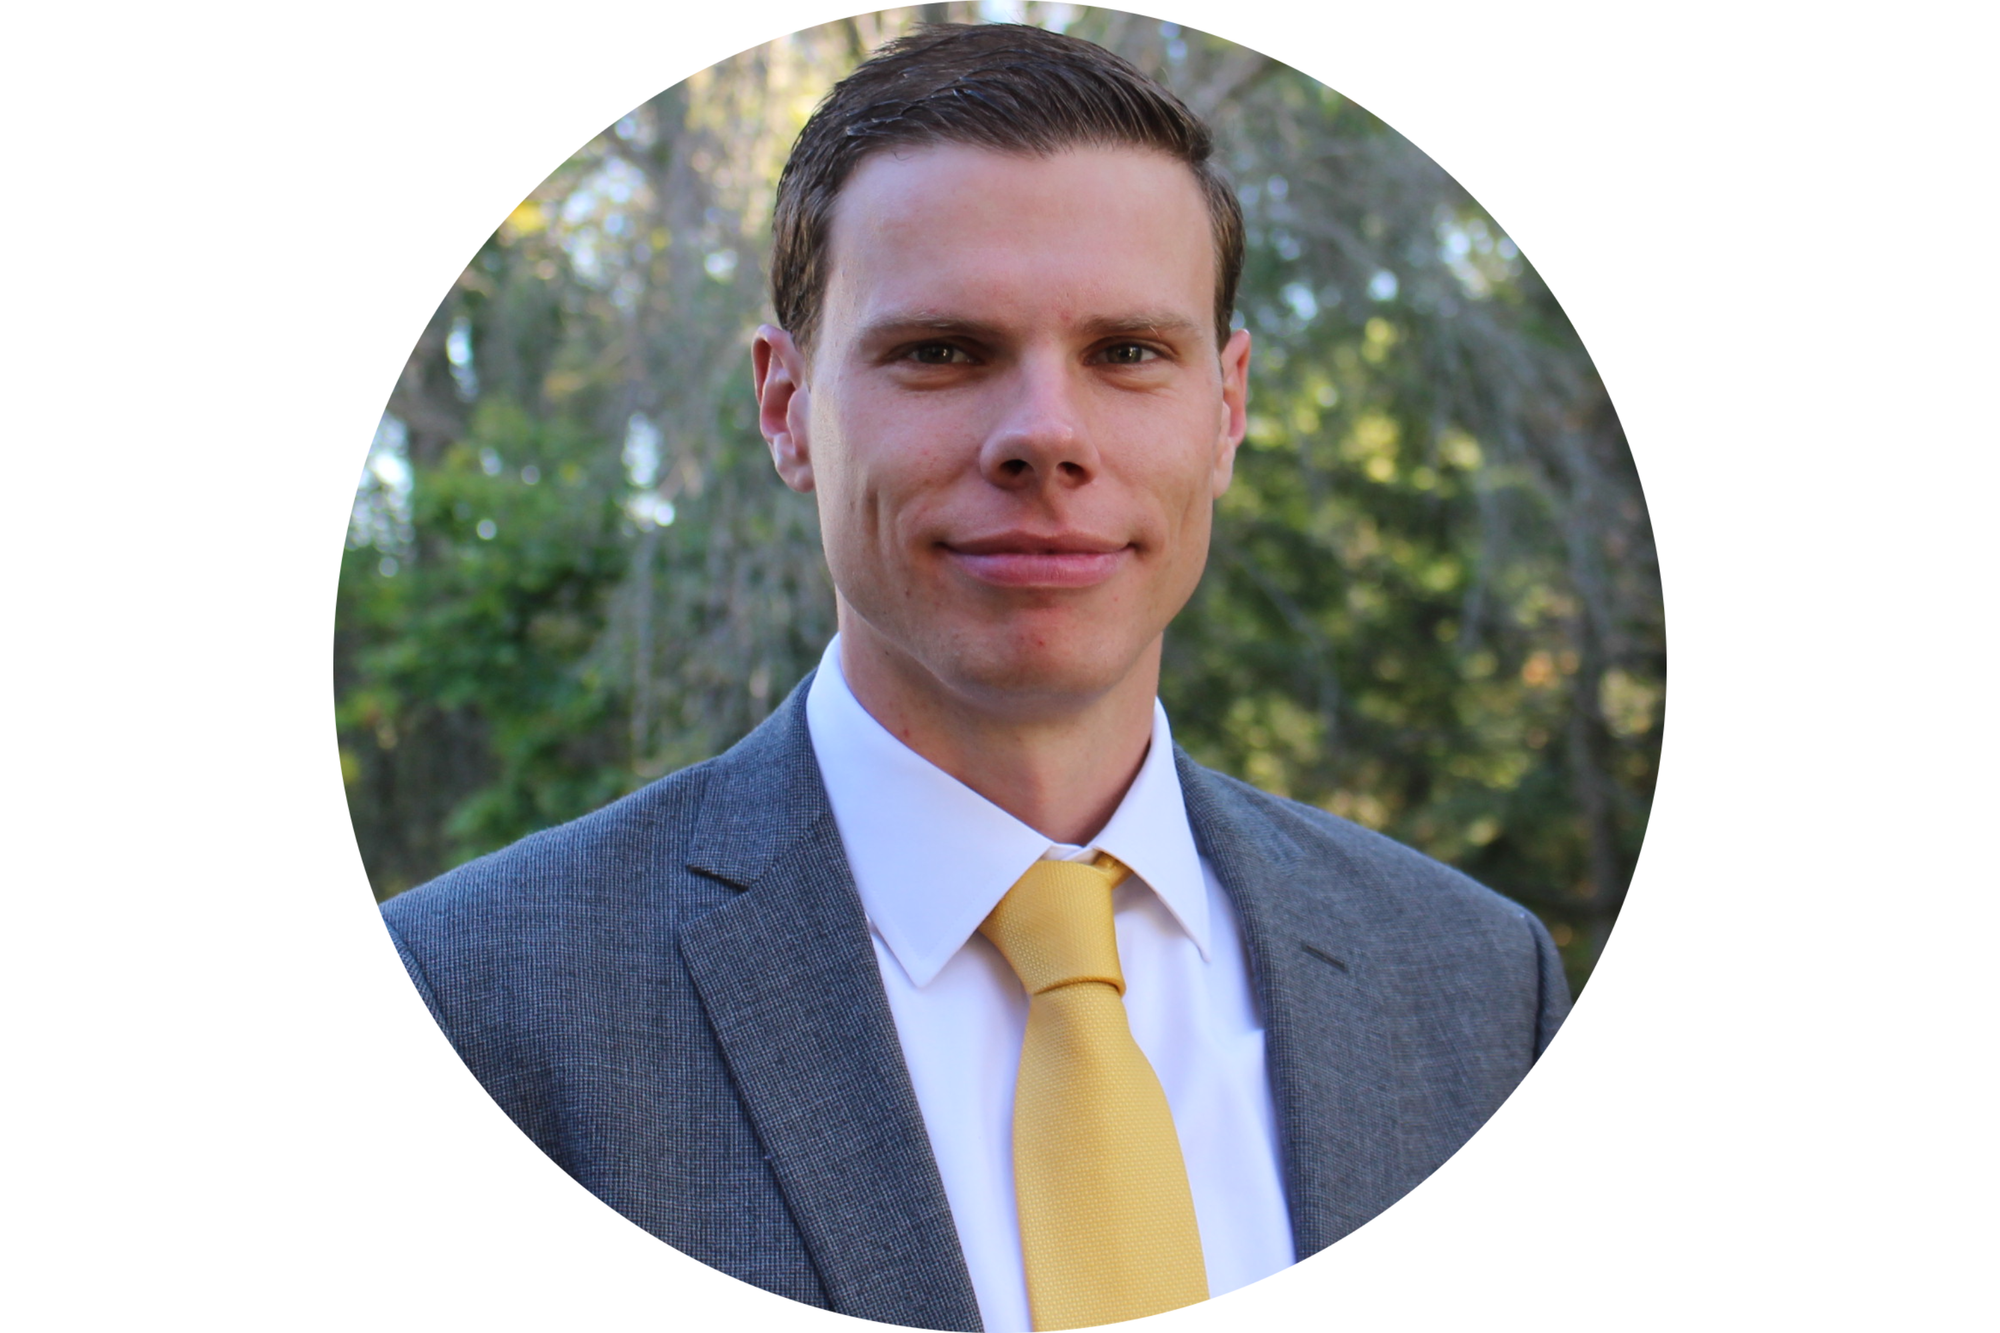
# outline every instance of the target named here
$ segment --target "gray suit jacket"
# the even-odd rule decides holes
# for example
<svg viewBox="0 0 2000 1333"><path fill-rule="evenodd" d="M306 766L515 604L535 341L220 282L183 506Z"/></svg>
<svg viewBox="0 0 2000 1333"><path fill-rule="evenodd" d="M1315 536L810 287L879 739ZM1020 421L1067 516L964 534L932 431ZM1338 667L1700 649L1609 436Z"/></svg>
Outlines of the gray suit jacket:
<svg viewBox="0 0 2000 1333"><path fill-rule="evenodd" d="M800 1301L883 1322L938 1329L979 1329L978 1308L890 1014L864 919L806 730L803 684L775 714L725 755L675 773L583 819L533 836L389 901L383 912L416 986L472 1073L539 1147L599 1198L673 1247L745 1281ZM1291 1220L1301 1258L1327 1246L1389 1206L1455 1152L1521 1080L1567 1011L1565 980L1549 937L1531 914L1437 862L1322 811L1266 795L1176 755L1194 837L1239 911L1266 1036Z"/></svg>

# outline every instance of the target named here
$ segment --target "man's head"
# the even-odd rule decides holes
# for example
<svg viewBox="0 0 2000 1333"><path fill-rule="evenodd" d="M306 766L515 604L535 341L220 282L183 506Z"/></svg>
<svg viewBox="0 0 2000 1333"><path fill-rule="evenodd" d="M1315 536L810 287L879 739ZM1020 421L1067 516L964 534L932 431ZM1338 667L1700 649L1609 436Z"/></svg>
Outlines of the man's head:
<svg viewBox="0 0 2000 1333"><path fill-rule="evenodd" d="M1217 345L1226 343L1244 251L1243 219L1234 191L1210 160L1212 144L1209 128L1174 95L1121 58L1089 42L1025 25L934 25L887 44L833 89L803 128L780 179L773 220L772 291L778 322L802 348L813 344L828 276L828 241L835 201L860 162L878 153L953 143L1006 153L1043 155L1078 146L1146 148L1180 161L1195 178L1207 208L1215 252L1215 321Z"/></svg>
<svg viewBox="0 0 2000 1333"><path fill-rule="evenodd" d="M816 493L848 647L985 711L1056 718L1142 676L1148 698L1162 630L1191 594L1206 561L1212 500L1226 487L1243 420L1249 335L1227 329L1242 233L1232 194L1207 164L1208 133L1171 95L1101 48L1031 28L936 28L891 46L838 87L804 130L781 185L773 292L785 329L760 329L755 358L762 427L787 484Z"/></svg>

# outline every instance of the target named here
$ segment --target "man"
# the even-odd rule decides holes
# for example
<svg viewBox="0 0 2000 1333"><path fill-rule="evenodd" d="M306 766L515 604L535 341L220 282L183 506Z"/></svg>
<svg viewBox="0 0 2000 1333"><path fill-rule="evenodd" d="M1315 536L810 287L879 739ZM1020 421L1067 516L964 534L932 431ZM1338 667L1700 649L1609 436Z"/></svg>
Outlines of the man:
<svg viewBox="0 0 2000 1333"><path fill-rule="evenodd" d="M1202 576L1212 513L1243 432L1250 335L1229 328L1243 235L1233 194L1208 161L1208 131L1169 94L1102 49L1030 27L935 28L891 45L834 91L803 132L780 184L772 283L779 326L759 329L752 357L761 424L783 481L817 497L840 627L819 668L766 723L728 753L391 901L384 911L413 976L467 1064L535 1142L600 1198L678 1249L768 1290L858 1316L928 1328L1065 1328L1129 1318L1221 1294L1326 1246L1389 1205L1453 1153L1512 1089L1550 1039L1568 1003L1552 943L1532 915L1383 837L1201 769L1175 750L1156 693L1163 632Z"/></svg>

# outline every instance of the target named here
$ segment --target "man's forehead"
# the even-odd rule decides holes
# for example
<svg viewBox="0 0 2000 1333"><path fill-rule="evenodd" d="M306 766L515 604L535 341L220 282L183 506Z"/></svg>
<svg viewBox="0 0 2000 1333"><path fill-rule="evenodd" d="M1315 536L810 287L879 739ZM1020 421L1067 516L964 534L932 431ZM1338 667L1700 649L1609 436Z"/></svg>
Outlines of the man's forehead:
<svg viewBox="0 0 2000 1333"><path fill-rule="evenodd" d="M1133 167L1181 176L1199 194L1194 171L1186 162L1155 146L1124 142L1077 142L1046 151L1006 148L951 139L932 142L889 144L864 154L850 169L837 194L835 207L868 177L892 174L912 179L940 176L980 175L1002 177L1049 168L1076 166L1095 172Z"/></svg>
<svg viewBox="0 0 2000 1333"><path fill-rule="evenodd" d="M1214 244L1206 203L1188 165L1156 150L1133 146L1081 146L1049 154L1015 153L953 143L873 153L852 175L836 200L828 242L828 305L845 307L846 318L874 327L888 322L941 324L979 317L976 308L993 300L1065 297L1073 304L1072 321L1123 322L1114 332L1139 332L1148 325L1163 331L1200 318L1213 299Z"/></svg>

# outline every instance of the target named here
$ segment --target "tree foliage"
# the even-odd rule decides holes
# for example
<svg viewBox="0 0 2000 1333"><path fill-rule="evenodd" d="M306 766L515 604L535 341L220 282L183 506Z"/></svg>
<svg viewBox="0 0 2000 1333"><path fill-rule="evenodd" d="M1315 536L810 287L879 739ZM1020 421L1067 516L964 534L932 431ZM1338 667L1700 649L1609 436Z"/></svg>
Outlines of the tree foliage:
<svg viewBox="0 0 2000 1333"><path fill-rule="evenodd" d="M1062 22L1153 71L1212 121L1246 212L1250 246L1238 311L1254 337L1251 430L1218 517L1208 576L1169 635L1162 691L1180 740L1200 760L1406 840L1532 906L1548 921L1581 984L1616 913L1643 835L1659 747L1666 664L1658 576L1639 483L1604 388L1552 295L1499 227L1437 164L1361 108L1278 62L1198 33L1112 11L1029 5L1029 21ZM976 17L951 4L831 23L742 54L652 99L587 144L514 210L455 284L411 355L369 458L343 567L336 633L336 686L343 761L363 857L380 897L724 748L765 715L816 659L834 626L812 504L776 482L756 427L746 364L749 333L762 318L771 189L791 140L823 90L881 41L921 19Z"/></svg>

